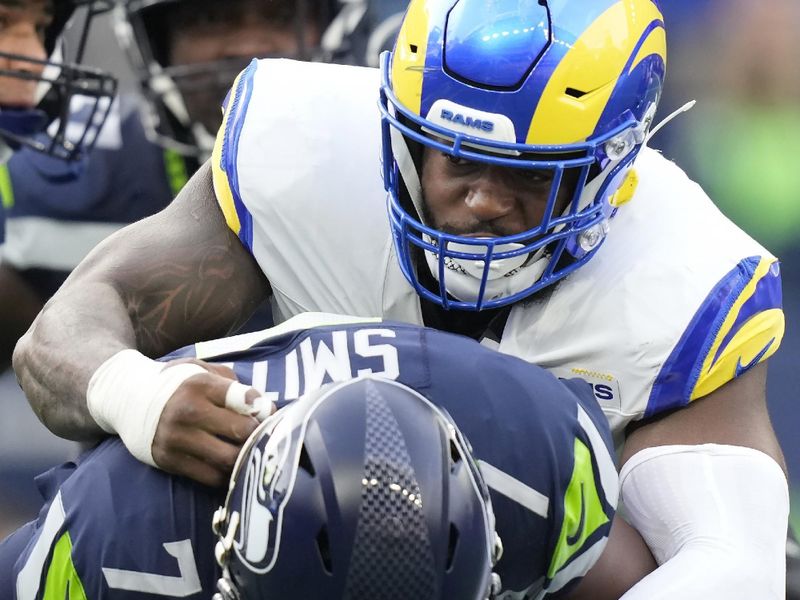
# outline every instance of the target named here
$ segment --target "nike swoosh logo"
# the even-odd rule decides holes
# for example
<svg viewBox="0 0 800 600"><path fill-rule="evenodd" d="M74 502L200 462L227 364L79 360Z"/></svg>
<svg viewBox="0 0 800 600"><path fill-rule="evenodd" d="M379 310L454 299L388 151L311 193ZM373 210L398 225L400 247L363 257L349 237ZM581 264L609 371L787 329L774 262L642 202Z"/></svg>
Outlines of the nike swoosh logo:
<svg viewBox="0 0 800 600"><path fill-rule="evenodd" d="M584 495L584 485L582 481L580 489L581 493L581 507L580 518L574 533L574 534L566 536L566 542L569 547L577 543L580 539L584 531L586 506Z"/></svg>
<svg viewBox="0 0 800 600"><path fill-rule="evenodd" d="M771 347L775 340L773 337L766 345L750 362L745 365L741 365L741 356L738 358L735 370L735 377L737 377L758 363L768 351Z"/></svg>

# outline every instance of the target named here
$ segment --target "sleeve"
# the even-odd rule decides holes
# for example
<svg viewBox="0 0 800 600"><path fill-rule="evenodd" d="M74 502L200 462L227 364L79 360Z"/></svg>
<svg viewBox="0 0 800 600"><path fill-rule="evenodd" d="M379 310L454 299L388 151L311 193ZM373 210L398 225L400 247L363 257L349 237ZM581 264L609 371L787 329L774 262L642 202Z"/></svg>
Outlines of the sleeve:
<svg viewBox="0 0 800 600"><path fill-rule="evenodd" d="M58 489L39 517L34 532L14 568L15 600L42 600L52 598L75 600L143 600L154 596L183 597L197 600L212 596L218 572L213 557L214 537L210 527L213 511L220 502L209 490L135 462L118 439L112 438L90 453Z"/></svg>
<svg viewBox="0 0 800 600"><path fill-rule="evenodd" d="M783 337L785 325L783 312L779 261L769 256L752 256L742 260L717 283L698 308L686 329L662 367L652 388L645 417L685 405L712 392L770 357L778 348Z"/></svg>
<svg viewBox="0 0 800 600"><path fill-rule="evenodd" d="M259 62L255 59L238 75L225 99L223 106L223 121L217 135L211 159L213 184L217 200L228 226L239 238L251 254L253 250L253 221L252 216L242 200L240 191L237 164L241 133L245 123L250 100L253 90L255 76Z"/></svg>
<svg viewBox="0 0 800 600"><path fill-rule="evenodd" d="M425 394L448 411L472 445L491 495L497 530L505 550L496 568L508 597L535 598L543 591L554 595L569 589L593 566L605 548L618 500L618 477L611 449L612 445L609 427L588 383L578 380L563 382L541 368L514 357L505 355L452 335L438 343L433 339L427 339L433 385ZM436 332L427 334L429 338L444 336Z"/></svg>
<svg viewBox="0 0 800 600"><path fill-rule="evenodd" d="M545 588L549 594L556 596L570 588L591 569L602 553L607 542L618 501L619 491L619 480L613 453L613 446L609 426L594 396L591 386L579 379L562 382L573 394L563 394L562 400L567 400L572 410L571 428L562 427L563 434L553 442L560 444L559 451L563 456L572 458L570 462L560 461L563 466L554 495L552 534L555 540L546 575Z"/></svg>

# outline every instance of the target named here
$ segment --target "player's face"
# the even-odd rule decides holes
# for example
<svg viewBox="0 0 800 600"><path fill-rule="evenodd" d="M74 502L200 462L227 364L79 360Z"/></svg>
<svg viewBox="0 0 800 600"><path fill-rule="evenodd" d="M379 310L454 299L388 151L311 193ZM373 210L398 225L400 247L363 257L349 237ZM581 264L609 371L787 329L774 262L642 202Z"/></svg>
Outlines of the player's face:
<svg viewBox="0 0 800 600"><path fill-rule="evenodd" d="M294 24L271 18L257 8L240 12L235 21L199 22L188 27L176 28L173 34L169 60L172 66L201 64L240 58L241 64L234 73L225 75L222 88L213 84L209 86L192 86L206 89L183 90L189 113L204 124L209 131L215 131L220 125L220 102L231 81L251 58L272 56L295 57L301 52L300 43ZM304 30L306 36L304 43L306 48L317 46L320 36L316 23L309 23Z"/></svg>
<svg viewBox="0 0 800 600"><path fill-rule="evenodd" d="M0 66L0 71L12 71L29 74L34 77L41 75L44 65L5 56L5 54L21 55L29 59L43 60L47 58L44 46L45 31L52 18L48 2L44 0L0 0ZM0 107L31 108L35 103L37 81L18 77L0 76Z"/></svg>
<svg viewBox="0 0 800 600"><path fill-rule="evenodd" d="M540 224L544 215L553 179L553 172L502 167L458 159L426 146L424 153L421 184L423 188L426 212L425 218L428 224L438 230L452 234L477 237L493 237L515 235L534 228ZM571 200L575 185L575 175L565 173L557 198L555 214L561 214Z"/></svg>

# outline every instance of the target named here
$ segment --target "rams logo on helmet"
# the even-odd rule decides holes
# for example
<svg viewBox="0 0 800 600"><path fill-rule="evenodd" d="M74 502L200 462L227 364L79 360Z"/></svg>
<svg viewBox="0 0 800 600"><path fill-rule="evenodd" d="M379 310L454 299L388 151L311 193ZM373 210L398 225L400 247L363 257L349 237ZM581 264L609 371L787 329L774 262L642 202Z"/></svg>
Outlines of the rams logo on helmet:
<svg viewBox="0 0 800 600"><path fill-rule="evenodd" d="M490 121L475 118L450 111L451 110L441 109L441 118L454 124L467 126L487 132L492 132L494 129L494 123Z"/></svg>

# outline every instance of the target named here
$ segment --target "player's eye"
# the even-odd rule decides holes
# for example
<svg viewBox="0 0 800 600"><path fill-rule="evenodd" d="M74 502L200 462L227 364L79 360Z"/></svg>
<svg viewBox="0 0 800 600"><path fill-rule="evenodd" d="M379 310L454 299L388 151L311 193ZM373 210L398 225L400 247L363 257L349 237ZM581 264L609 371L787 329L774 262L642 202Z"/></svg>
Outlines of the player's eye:
<svg viewBox="0 0 800 600"><path fill-rule="evenodd" d="M534 183L548 183L552 180L553 176L552 172L544 170L525 170L525 177L529 182Z"/></svg>
<svg viewBox="0 0 800 600"><path fill-rule="evenodd" d="M451 154L443 152L442 154L447 160L450 164L458 166L463 166L471 164L470 161L460 157L455 156Z"/></svg>

